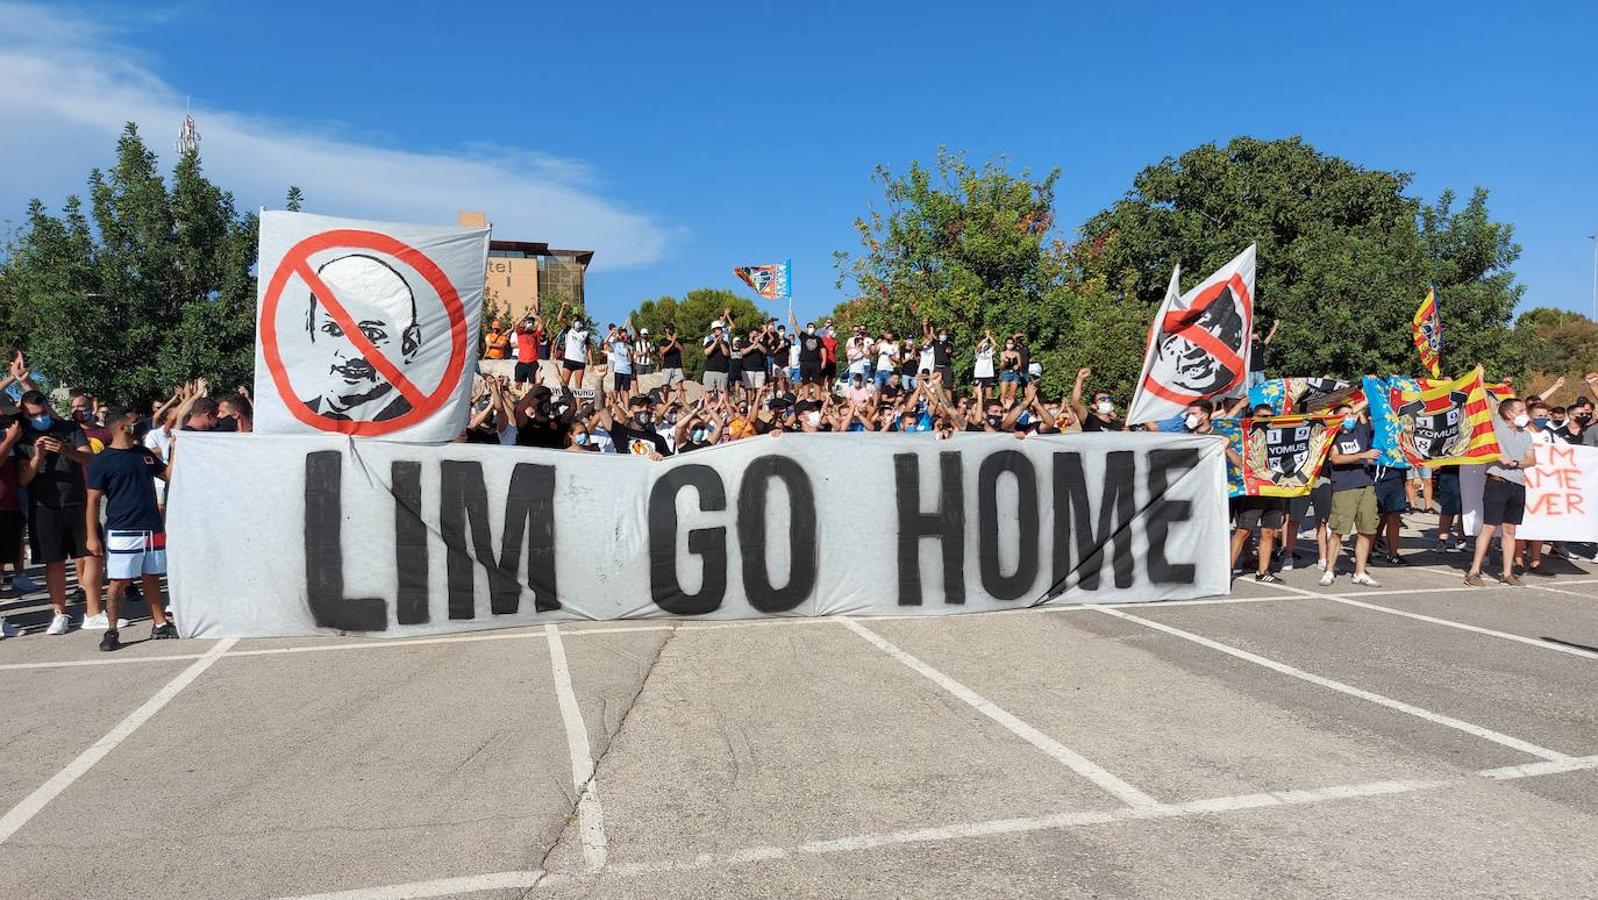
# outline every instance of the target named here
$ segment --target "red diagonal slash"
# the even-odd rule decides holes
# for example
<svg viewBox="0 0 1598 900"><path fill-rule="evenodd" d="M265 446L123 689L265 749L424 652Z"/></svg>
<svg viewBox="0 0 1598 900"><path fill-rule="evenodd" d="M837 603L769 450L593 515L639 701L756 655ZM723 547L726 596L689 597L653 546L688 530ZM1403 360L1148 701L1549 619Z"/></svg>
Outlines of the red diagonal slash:
<svg viewBox="0 0 1598 900"><path fill-rule="evenodd" d="M347 337L368 362L382 374L405 397L413 410L427 406L427 397L412 384L406 376L384 356L364 334L330 289L309 266L307 260L302 259L295 262L295 274L299 275Z"/></svg>

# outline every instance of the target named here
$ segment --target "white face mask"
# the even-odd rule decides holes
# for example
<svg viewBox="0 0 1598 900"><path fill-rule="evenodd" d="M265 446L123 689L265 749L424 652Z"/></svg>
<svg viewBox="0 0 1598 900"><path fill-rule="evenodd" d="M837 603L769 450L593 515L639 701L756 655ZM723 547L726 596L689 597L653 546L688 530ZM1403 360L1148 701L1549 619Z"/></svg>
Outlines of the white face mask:
<svg viewBox="0 0 1598 900"><path fill-rule="evenodd" d="M1195 430L1201 425L1202 419L1198 414L1190 413L1185 416L1185 425L1190 430Z"/></svg>
<svg viewBox="0 0 1598 900"><path fill-rule="evenodd" d="M1105 399L1097 402L1096 407L1097 411L1103 414L1111 414L1114 410L1114 405L1113 401Z"/></svg>
<svg viewBox="0 0 1598 900"><path fill-rule="evenodd" d="M814 427L819 426L822 417L820 412L816 411L812 411L807 414L808 420L811 426Z"/></svg>
<svg viewBox="0 0 1598 900"><path fill-rule="evenodd" d="M1524 428L1530 423L1530 417L1524 412L1514 417L1513 422L1515 426L1520 428Z"/></svg>

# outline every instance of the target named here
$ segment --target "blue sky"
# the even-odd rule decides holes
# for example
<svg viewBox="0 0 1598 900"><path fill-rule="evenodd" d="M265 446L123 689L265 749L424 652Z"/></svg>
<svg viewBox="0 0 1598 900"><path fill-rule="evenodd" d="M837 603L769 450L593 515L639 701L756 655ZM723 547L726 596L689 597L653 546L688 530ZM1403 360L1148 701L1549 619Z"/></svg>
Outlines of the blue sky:
<svg viewBox="0 0 1598 900"><path fill-rule="evenodd" d="M1592 240L1598 229L1597 7L1589 4L1326 4L1323 12L1302 4L973 4L911 3L776 5L320 3L41 6L0 2L0 219L16 219L30 194L57 205L93 165L109 162L117 127L131 117L168 158L186 98L193 98L207 169L245 205L279 205L287 181L303 185L313 212L448 223L459 208L485 208L501 236L597 250L589 283L590 311L615 319L642 299L703 286L740 288L729 267L793 257L800 316L836 303L831 252L855 247L852 220L881 196L869 178L873 165L931 158L940 144L1038 171L1060 167L1059 221L1070 227L1123 194L1137 169L1206 141L1301 134L1322 150L1377 168L1414 171L1413 192L1431 199L1443 188L1489 187L1493 214L1516 225L1527 304L1591 310Z"/></svg>

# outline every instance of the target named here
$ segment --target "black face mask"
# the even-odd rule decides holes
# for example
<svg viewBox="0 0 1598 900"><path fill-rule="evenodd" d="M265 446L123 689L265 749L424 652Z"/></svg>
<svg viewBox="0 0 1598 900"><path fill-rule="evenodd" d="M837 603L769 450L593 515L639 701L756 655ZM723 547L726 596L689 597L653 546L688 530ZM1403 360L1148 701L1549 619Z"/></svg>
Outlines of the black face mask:
<svg viewBox="0 0 1598 900"><path fill-rule="evenodd" d="M652 414L646 411L642 411L634 414L634 419L640 426L647 427L652 424L653 417Z"/></svg>
<svg viewBox="0 0 1598 900"><path fill-rule="evenodd" d="M1592 413L1588 412L1584 412L1575 416L1575 418L1579 423L1585 424L1590 421L1592 417Z"/></svg>
<svg viewBox="0 0 1598 900"><path fill-rule="evenodd" d="M1003 421L1001 416L991 415L987 416L988 425L995 428L999 427Z"/></svg>

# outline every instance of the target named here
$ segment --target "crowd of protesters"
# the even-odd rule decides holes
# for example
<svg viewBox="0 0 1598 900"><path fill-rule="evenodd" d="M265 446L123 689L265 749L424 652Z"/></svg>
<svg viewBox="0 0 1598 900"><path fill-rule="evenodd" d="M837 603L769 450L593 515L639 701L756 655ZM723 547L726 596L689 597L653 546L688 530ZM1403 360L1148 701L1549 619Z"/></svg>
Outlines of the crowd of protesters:
<svg viewBox="0 0 1598 900"><path fill-rule="evenodd" d="M88 393L72 392L65 416L32 381L22 352L16 352L0 382L0 591L14 595L36 592L42 587L25 573L24 546L33 565L41 566L52 612L44 633L57 636L70 631L68 571L70 565L85 610L80 629L105 631L99 647L107 651L119 649L123 601L144 599L152 620L151 640L177 638L177 631L167 615L160 581L166 572L164 516L166 489L182 431L250 432L253 425L251 401L244 387L218 398L203 379L187 384L143 410L100 403ZM15 628L0 617L0 638L12 636Z"/></svg>
<svg viewBox="0 0 1598 900"><path fill-rule="evenodd" d="M728 308L697 337L610 324L602 335L563 306L552 321L529 315L510 330L493 321L485 332L486 359L515 361L511 376L478 375L462 442L666 458L733 441L793 433L901 432L945 439L966 432L1044 435L1067 432L1146 431L1209 434L1222 417L1270 418L1273 407L1196 402L1168 421L1128 427L1112 392L1087 389L1093 373L1081 368L1070 391L1057 398L1040 396L1041 369L1023 333L979 336L969 372L955 373L956 350L945 331L923 321L918 334L839 332L831 320L737 323ZM153 639L177 637L162 604L160 578L165 572L164 500L183 431L252 431L251 400L245 388L217 395L204 380L192 382L140 410L107 406L86 393L73 393L64 417L33 384L20 351L0 381L0 555L0 590L20 595L41 589L24 571L24 534L33 564L42 566L52 609L47 635L69 631L67 566L72 565L85 608L81 629L106 631L101 649L118 648L122 601L141 594L150 607ZM1500 539L1500 582L1519 586L1517 571L1546 577L1545 555L1598 558L1598 548L1515 540L1525 507L1525 476L1535 443L1598 444L1593 401L1584 395L1565 407L1548 402L1565 385L1562 378L1540 397L1502 399L1495 414L1501 456L1487 466L1482 526L1473 546L1465 542L1458 466L1385 468L1368 415L1344 403L1330 409L1338 428L1328 459L1310 493L1296 498L1240 497L1231 500L1233 570L1269 584L1307 560L1297 549L1300 528L1315 517L1314 557L1322 585L1334 584L1347 537L1352 534L1352 583L1377 588L1369 564L1406 565L1399 546L1403 514L1416 511L1438 514L1436 551L1470 554L1468 585L1479 585L1494 536ZM703 355L700 389L689 394L683 349L696 343ZM554 362L560 375L555 386L539 381L539 364ZM1598 372L1584 380L1598 394ZM639 376L658 375L644 391ZM0 638L14 630L0 618Z"/></svg>

